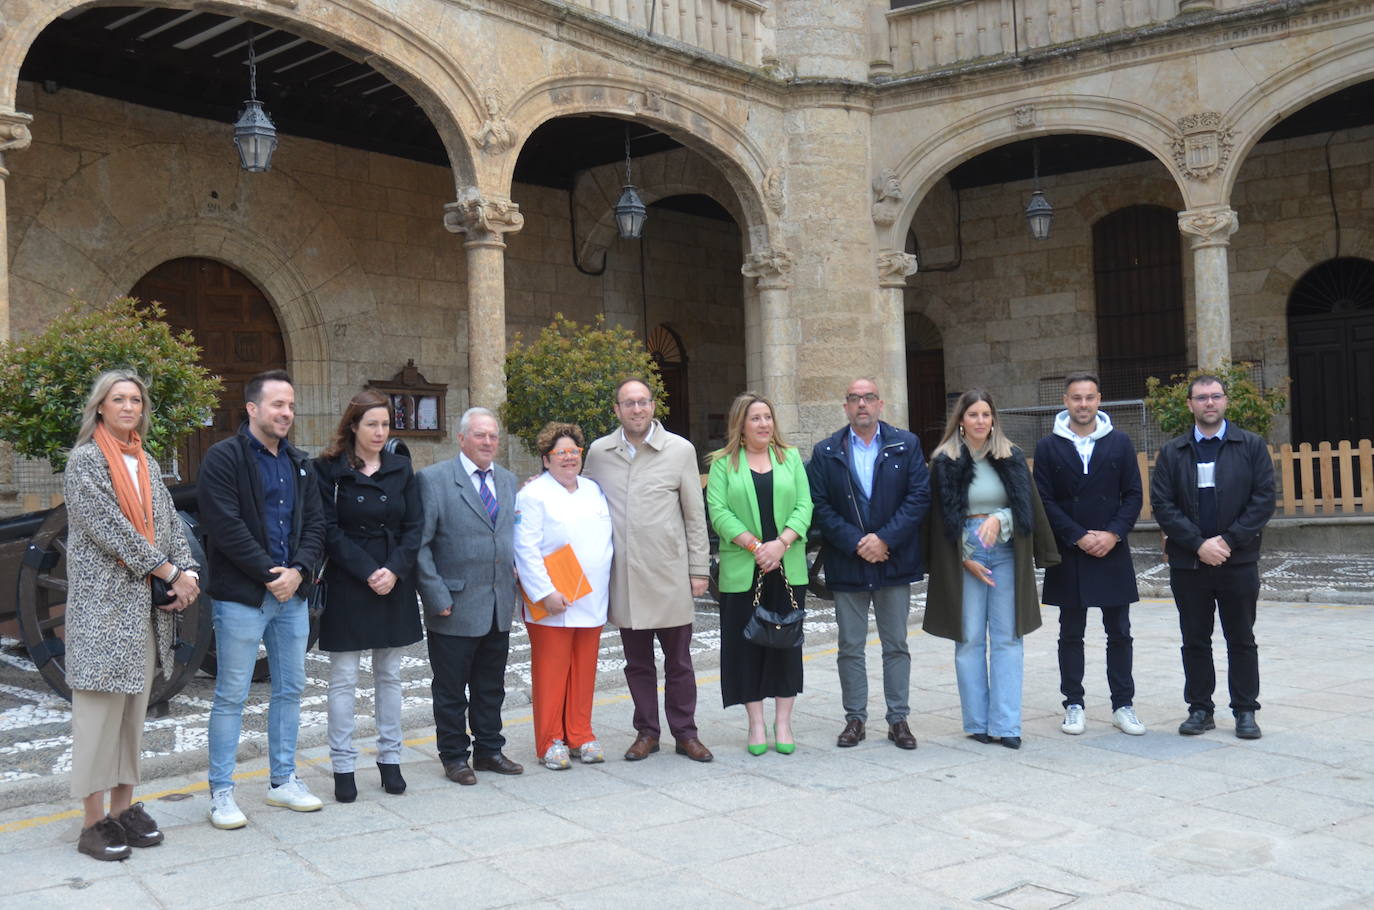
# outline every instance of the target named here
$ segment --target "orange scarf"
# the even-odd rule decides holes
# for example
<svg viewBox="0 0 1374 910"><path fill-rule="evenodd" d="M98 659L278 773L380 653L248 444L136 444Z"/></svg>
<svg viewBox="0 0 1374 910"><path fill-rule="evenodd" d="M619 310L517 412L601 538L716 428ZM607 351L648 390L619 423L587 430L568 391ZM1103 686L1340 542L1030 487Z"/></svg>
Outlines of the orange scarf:
<svg viewBox="0 0 1374 910"><path fill-rule="evenodd" d="M121 511L135 528L152 544L156 545L152 501L151 486L148 461L137 432L131 432L128 444L121 443L110 433L103 422L97 422L93 437L107 461L114 490ZM124 454L137 458L138 486L136 490L123 459Z"/></svg>

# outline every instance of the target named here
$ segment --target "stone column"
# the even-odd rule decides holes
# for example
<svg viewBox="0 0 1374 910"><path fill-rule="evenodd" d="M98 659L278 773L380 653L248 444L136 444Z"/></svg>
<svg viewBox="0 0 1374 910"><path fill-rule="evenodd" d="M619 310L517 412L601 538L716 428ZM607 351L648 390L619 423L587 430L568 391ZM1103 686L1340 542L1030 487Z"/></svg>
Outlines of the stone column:
<svg viewBox="0 0 1374 910"><path fill-rule="evenodd" d="M880 392L884 401L886 418L895 425L904 426L908 412L909 391L907 387L907 376L904 302L907 277L917 271L918 265L916 255L894 250L880 251L877 257L878 283L878 299L875 311L882 338L878 361Z"/></svg>
<svg viewBox="0 0 1374 910"><path fill-rule="evenodd" d="M0 341L10 340L9 279L9 255L7 233L7 206L5 192L9 172L5 165L4 152L27 148L32 140L28 124L33 120L30 115L14 112L0 112Z"/></svg>
<svg viewBox="0 0 1374 910"><path fill-rule="evenodd" d="M508 200L485 198L476 187L469 187L460 194L458 201L445 205L444 225L451 232L465 234L468 301L468 371L469 405L496 409L505 399L504 359L506 351L506 334L503 235L520 230L524 221L517 204Z"/></svg>
<svg viewBox="0 0 1374 910"><path fill-rule="evenodd" d="M1225 205L1212 205L1179 212L1178 219L1181 232L1190 238L1194 258L1195 318L1197 345L1197 365L1203 369L1212 369L1231 359L1231 329L1228 256L1229 238L1238 228L1237 213Z"/></svg>
<svg viewBox="0 0 1374 910"><path fill-rule="evenodd" d="M797 379L797 346L800 342L800 323L791 317L788 290L791 285L790 273L794 264L793 256L784 249L776 248L748 254L741 270L744 276L756 279L759 304L759 328L756 336L761 366L762 387L760 391L772 401L782 431L795 433L799 426ZM746 351L746 358L754 353Z"/></svg>

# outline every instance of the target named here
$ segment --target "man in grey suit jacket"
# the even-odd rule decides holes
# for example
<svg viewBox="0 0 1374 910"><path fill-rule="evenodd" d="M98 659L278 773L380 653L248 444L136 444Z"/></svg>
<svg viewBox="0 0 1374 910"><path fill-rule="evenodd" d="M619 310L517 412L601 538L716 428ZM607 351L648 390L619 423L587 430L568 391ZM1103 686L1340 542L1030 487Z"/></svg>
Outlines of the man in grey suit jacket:
<svg viewBox="0 0 1374 910"><path fill-rule="evenodd" d="M515 476L492 462L500 445L500 426L490 410L472 407L462 415L457 437L461 450L456 458L421 469L417 476L425 516L417 565L417 579L427 626L437 744L447 778L466 786L477 783L475 770L519 775L524 768L504 756L501 713L512 616L517 602L514 568Z"/></svg>

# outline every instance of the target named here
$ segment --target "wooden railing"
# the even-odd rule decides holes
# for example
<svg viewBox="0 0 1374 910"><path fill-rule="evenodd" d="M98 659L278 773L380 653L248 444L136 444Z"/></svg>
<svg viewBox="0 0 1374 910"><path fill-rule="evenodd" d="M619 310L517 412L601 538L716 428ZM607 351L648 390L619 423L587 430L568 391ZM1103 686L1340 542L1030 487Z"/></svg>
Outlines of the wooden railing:
<svg viewBox="0 0 1374 910"><path fill-rule="evenodd" d="M765 56L772 56L774 42L771 28L765 21L766 4L757 0L565 0L572 4L620 21L649 33L678 41L750 66L759 66Z"/></svg>
<svg viewBox="0 0 1374 910"><path fill-rule="evenodd" d="M1308 442L1295 447L1288 444L1269 448L1275 467L1277 492L1276 497L1277 515L1299 517L1323 517L1361 514L1374 515L1374 444L1365 439L1354 443L1344 439L1334 446L1329 442L1322 442L1314 449ZM1149 477L1154 465L1154 455L1142 452L1136 456L1145 494L1140 520L1151 520L1152 514L1149 498Z"/></svg>
<svg viewBox="0 0 1374 910"><path fill-rule="evenodd" d="M937 69L988 57L1020 55L1028 51L1152 25L1178 16L1179 0L932 0L886 13L887 41L893 75ZM1251 5L1257 0L1217 0L1217 10Z"/></svg>

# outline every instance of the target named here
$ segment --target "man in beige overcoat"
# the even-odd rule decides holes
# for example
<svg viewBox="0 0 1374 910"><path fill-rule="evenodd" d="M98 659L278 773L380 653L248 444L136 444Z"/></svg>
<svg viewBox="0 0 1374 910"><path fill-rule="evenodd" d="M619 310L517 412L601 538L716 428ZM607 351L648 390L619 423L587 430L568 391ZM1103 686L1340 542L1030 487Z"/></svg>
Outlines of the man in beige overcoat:
<svg viewBox="0 0 1374 910"><path fill-rule="evenodd" d="M699 738L695 723L696 683L690 649L695 598L706 592L709 568L709 547L696 451L689 441L666 430L654 417L655 404L651 389L639 378L624 379L615 390L614 409L621 428L593 442L586 451L584 474L599 484L611 508L614 548L608 619L619 628L626 660L625 674L635 706L634 720L637 736L624 758L636 762L659 750L660 733L654 641L656 636L664 653L664 711L679 754L705 763L714 757Z"/></svg>

